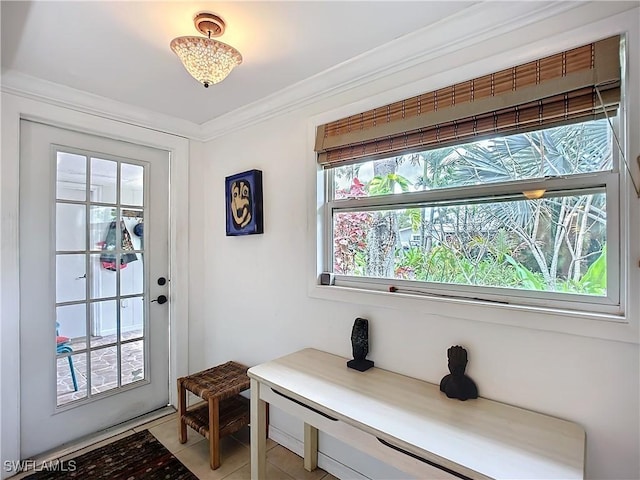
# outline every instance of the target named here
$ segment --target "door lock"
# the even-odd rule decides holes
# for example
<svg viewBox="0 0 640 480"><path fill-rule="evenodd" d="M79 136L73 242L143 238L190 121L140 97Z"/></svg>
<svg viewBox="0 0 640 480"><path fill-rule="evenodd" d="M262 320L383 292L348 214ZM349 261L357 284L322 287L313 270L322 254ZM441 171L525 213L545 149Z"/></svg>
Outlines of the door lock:
<svg viewBox="0 0 640 480"><path fill-rule="evenodd" d="M158 299L151 300L151 302L156 302L161 305L167 302L168 300L166 296L164 295L160 295L156 298Z"/></svg>

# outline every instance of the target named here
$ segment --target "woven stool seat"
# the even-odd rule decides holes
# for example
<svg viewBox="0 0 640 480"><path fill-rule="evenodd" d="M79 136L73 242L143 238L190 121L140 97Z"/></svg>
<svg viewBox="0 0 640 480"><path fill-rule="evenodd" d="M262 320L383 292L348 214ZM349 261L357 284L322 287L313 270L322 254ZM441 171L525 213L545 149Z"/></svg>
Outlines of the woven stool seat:
<svg viewBox="0 0 640 480"><path fill-rule="evenodd" d="M216 397L220 399L228 398L237 394L250 387L250 383L249 378L246 374L248 367L234 361L230 361L223 364L179 379L187 390L197 395L206 400L212 397Z"/></svg>

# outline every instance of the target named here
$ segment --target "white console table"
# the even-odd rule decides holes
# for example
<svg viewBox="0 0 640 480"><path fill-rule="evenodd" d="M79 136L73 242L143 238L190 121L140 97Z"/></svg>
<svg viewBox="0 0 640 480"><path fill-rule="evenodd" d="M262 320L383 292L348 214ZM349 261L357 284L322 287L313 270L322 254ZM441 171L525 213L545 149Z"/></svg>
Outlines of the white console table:
<svg viewBox="0 0 640 480"><path fill-rule="evenodd" d="M348 359L313 349L305 349L248 369L251 382L251 480L266 480L266 404L271 404L304 421L304 465L309 471L317 467L318 429L418 478L520 479L583 479L586 432L575 423L482 398L464 401L447 398L436 385L377 368L361 372L346 367Z"/></svg>

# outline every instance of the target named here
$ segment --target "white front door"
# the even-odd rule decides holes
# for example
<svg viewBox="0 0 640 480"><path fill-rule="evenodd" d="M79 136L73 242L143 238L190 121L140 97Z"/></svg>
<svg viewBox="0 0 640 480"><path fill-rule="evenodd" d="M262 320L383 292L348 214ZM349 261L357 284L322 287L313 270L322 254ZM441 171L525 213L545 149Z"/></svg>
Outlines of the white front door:
<svg viewBox="0 0 640 480"><path fill-rule="evenodd" d="M169 308L165 301L169 296L169 236L168 232L169 152L22 120L21 124L20 183L20 264L21 458L28 458L84 436L169 404Z"/></svg>

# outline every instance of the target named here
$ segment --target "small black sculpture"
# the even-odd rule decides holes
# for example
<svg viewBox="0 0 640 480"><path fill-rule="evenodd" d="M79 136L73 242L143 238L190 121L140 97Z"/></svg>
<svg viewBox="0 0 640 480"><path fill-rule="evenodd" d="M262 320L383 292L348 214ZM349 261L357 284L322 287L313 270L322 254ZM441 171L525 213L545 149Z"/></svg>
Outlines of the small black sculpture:
<svg viewBox="0 0 640 480"><path fill-rule="evenodd" d="M440 383L440 390L446 394L448 398L456 398L463 401L470 399L478 398L478 392L477 387L473 380L464 373L467 365L467 352L462 346L452 346L447 350L448 358L448 368L451 373L443 378Z"/></svg>
<svg viewBox="0 0 640 480"><path fill-rule="evenodd" d="M365 358L368 353L369 348L368 335L368 320L363 318L356 318L352 330L351 339L352 347L352 351L354 359L347 362L347 367L361 371L365 371L374 366L374 362Z"/></svg>

